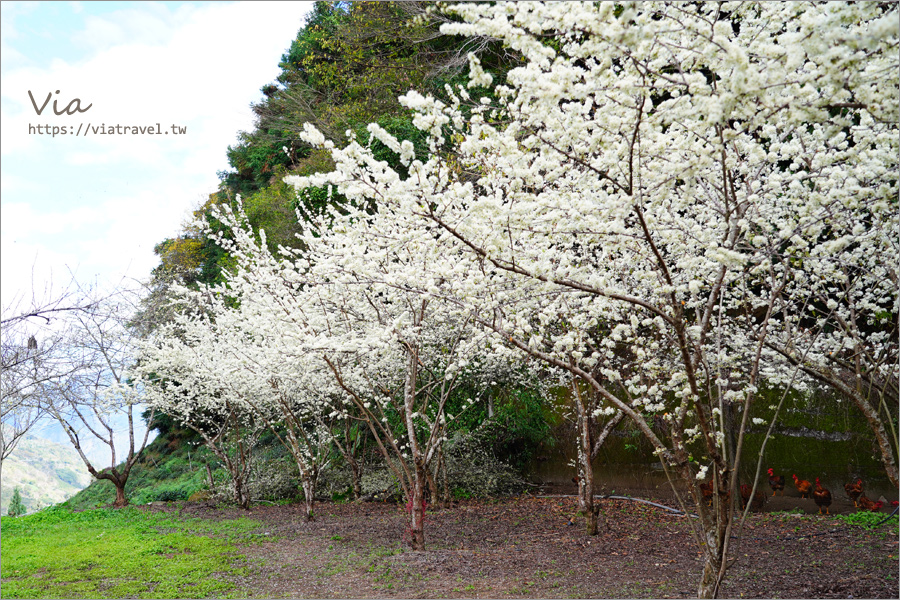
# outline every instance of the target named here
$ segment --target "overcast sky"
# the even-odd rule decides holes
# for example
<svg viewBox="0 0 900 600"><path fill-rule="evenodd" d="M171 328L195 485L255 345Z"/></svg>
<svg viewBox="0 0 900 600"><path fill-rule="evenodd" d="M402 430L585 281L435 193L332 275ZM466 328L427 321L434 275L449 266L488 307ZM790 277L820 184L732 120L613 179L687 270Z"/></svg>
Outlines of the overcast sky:
<svg viewBox="0 0 900 600"><path fill-rule="evenodd" d="M125 277L145 280L157 262L152 246L177 233L191 211L217 188L217 171L227 170L226 150L240 131L254 127L249 104L262 98L260 88L277 77L279 60L303 24L310 2L4 2L0 5L2 28L0 67L2 157L0 161L0 275L3 306L8 306L18 292L31 291L33 270L40 290L51 274L57 286L67 280L70 268L81 283L118 281ZM98 134L100 125L148 127L163 134ZM85 112L60 115L77 98ZM173 134L172 126L187 128L183 134Z"/></svg>

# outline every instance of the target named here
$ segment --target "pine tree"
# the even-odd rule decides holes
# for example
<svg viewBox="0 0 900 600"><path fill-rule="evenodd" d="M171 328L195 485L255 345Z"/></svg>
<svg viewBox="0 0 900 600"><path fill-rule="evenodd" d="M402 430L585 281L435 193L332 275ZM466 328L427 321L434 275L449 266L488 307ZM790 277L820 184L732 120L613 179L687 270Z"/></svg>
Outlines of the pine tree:
<svg viewBox="0 0 900 600"><path fill-rule="evenodd" d="M17 517L25 514L26 508L22 500L20 492L18 487L15 487L8 511L8 515L12 517Z"/></svg>

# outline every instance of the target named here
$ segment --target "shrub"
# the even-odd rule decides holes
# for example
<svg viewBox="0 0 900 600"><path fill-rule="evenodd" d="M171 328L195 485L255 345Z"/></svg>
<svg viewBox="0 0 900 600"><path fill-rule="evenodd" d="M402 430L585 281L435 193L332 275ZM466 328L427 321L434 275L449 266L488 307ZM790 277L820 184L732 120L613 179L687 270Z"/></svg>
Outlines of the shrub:
<svg viewBox="0 0 900 600"><path fill-rule="evenodd" d="M346 499L351 494L352 488L352 473L350 468L346 464L336 465L333 463L320 472L319 478L317 484L317 496L334 500Z"/></svg>
<svg viewBox="0 0 900 600"><path fill-rule="evenodd" d="M143 489L139 494L135 495L134 500L135 504L142 504L154 501L169 502L173 501L186 500L198 490L198 486L190 481L184 481Z"/></svg>
<svg viewBox="0 0 900 600"><path fill-rule="evenodd" d="M365 496L377 494L377 499L384 500L401 496L401 488L398 482L389 468L373 466L365 469L362 474L360 483L362 495Z"/></svg>
<svg viewBox="0 0 900 600"><path fill-rule="evenodd" d="M208 500L213 496L209 490L200 490L195 492L188 497L188 501L193 502L200 502Z"/></svg>
<svg viewBox="0 0 900 600"><path fill-rule="evenodd" d="M178 488L165 488L157 491L156 497L156 501L170 502L171 501L186 500L189 496L185 490Z"/></svg>
<svg viewBox="0 0 900 600"><path fill-rule="evenodd" d="M249 492L251 499L263 499L273 501L297 498L299 488L299 471L293 462L281 459L259 459L254 462L249 484Z"/></svg>
<svg viewBox="0 0 900 600"><path fill-rule="evenodd" d="M497 458L487 447L486 440L476 433L457 432L446 444L444 448L448 482L455 498L483 497L514 493L522 489L525 482L511 466Z"/></svg>
<svg viewBox="0 0 900 600"><path fill-rule="evenodd" d="M297 498L299 494L299 473L296 466L293 462L282 459L274 459L254 458L248 485L248 492L251 500L263 500L274 501ZM217 501L233 502L233 491L231 478L226 471L217 468L214 472L214 485L210 492L210 497Z"/></svg>

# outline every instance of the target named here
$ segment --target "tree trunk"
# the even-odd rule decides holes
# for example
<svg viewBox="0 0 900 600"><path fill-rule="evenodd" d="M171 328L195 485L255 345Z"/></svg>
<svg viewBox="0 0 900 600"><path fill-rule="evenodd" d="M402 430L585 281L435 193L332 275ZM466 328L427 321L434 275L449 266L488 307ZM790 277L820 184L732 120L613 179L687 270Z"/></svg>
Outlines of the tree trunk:
<svg viewBox="0 0 900 600"><path fill-rule="evenodd" d="M716 472L716 477L719 487L719 499L714 501L709 514L707 507L698 505L697 509L701 516L703 530L705 557L704 568L698 588L698 598L714 598L718 597L720 585L724 580L726 573L727 565L725 558L727 543L733 514L734 498L726 490L730 490L732 480L729 472Z"/></svg>
<svg viewBox="0 0 900 600"><path fill-rule="evenodd" d="M734 464L736 431L739 426L735 417L736 406L730 401L727 400L723 402L724 415L723 413L725 441L725 446L724 450L729 464Z"/></svg>
<svg viewBox="0 0 900 600"><path fill-rule="evenodd" d="M579 514L583 514L587 511L587 507L585 499L585 483L584 478L581 474L581 469L579 464L579 468L576 472L577 495L578 509Z"/></svg>
<svg viewBox="0 0 900 600"><path fill-rule="evenodd" d="M445 508L450 508L451 504L451 497L447 473L446 462L442 451L440 467L441 465L442 481L442 499Z"/></svg>
<svg viewBox="0 0 900 600"><path fill-rule="evenodd" d="M583 499L584 513L586 520L586 533L592 536L598 534L598 515L600 507L599 504L595 504L595 499L593 493L593 474L589 464L583 478Z"/></svg>
<svg viewBox="0 0 900 600"><path fill-rule="evenodd" d="M233 475L233 480L234 500L243 510L249 510L250 498L244 482L243 482L240 474L236 475Z"/></svg>
<svg viewBox="0 0 900 600"><path fill-rule="evenodd" d="M425 499L425 491L427 484L427 479L424 466L416 463L415 480L412 489L412 495L409 508L410 514L409 520L410 526L410 542L412 550L417 551L422 551L425 549L424 526L425 510L426 506Z"/></svg>
<svg viewBox="0 0 900 600"><path fill-rule="evenodd" d="M360 467L356 460L352 456L348 458L348 463L351 469L352 477L352 494L354 500L358 500L362 497L361 490L361 484Z"/></svg>
<svg viewBox="0 0 900 600"><path fill-rule="evenodd" d="M707 553L706 560L698 590L698 598L715 598L717 594L718 582L718 577L721 566L721 560Z"/></svg>
<svg viewBox="0 0 900 600"><path fill-rule="evenodd" d="M577 417L578 437L579 489L579 507L586 520L586 533L593 536L598 534L597 515L594 505L594 492L592 461L592 425L589 411L585 405L584 399L577 387L577 381L572 383L575 388L575 400Z"/></svg>
<svg viewBox="0 0 900 600"><path fill-rule="evenodd" d="M449 509L451 505L451 499L447 474L446 459L444 454L443 445L439 448L438 463L438 471L442 485L441 492L441 498L442 508Z"/></svg>
<svg viewBox="0 0 900 600"><path fill-rule="evenodd" d="M118 480L114 480L113 482L116 488L116 499L113 506L119 508L124 507L128 505L128 501L125 495L125 483Z"/></svg>
<svg viewBox="0 0 900 600"><path fill-rule="evenodd" d="M306 510L305 518L307 522L314 521L314 514L313 510L315 489L315 482L307 478L302 481L302 485L304 493L304 498Z"/></svg>
<svg viewBox="0 0 900 600"><path fill-rule="evenodd" d="M884 422L876 409L862 393L822 369L801 365L800 360L787 350L774 345L769 346L776 350L786 358L794 365L800 366L803 371L850 398L863 414L875 436L885 470L888 477L895 488L900 486L900 474L892 445L884 426Z"/></svg>
<svg viewBox="0 0 900 600"><path fill-rule="evenodd" d="M884 420L881 419L877 409L873 407L869 401L858 393L851 396L856 404L867 420L875 436L878 447L881 454L882 462L886 473L893 486L897 489L900 484L900 479L893 449L888 435L884 426Z"/></svg>
<svg viewBox="0 0 900 600"><path fill-rule="evenodd" d="M425 471L428 483L426 502L431 504L434 507L440 507L440 497L436 481L437 481L437 474L432 474L431 469L426 469ZM439 461L437 464L439 468Z"/></svg>

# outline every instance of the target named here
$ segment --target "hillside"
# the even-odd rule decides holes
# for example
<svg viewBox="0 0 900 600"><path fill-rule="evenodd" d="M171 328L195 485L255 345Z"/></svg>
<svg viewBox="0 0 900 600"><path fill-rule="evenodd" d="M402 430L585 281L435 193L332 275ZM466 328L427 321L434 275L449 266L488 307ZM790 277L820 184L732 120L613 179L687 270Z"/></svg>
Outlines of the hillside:
<svg viewBox="0 0 900 600"><path fill-rule="evenodd" d="M9 458L4 461L2 474L3 478L0 493L0 510L5 515L15 487L19 487L23 502L29 512L64 501L91 483L92 478L78 455L72 448L30 435L22 439L18 446Z"/></svg>

